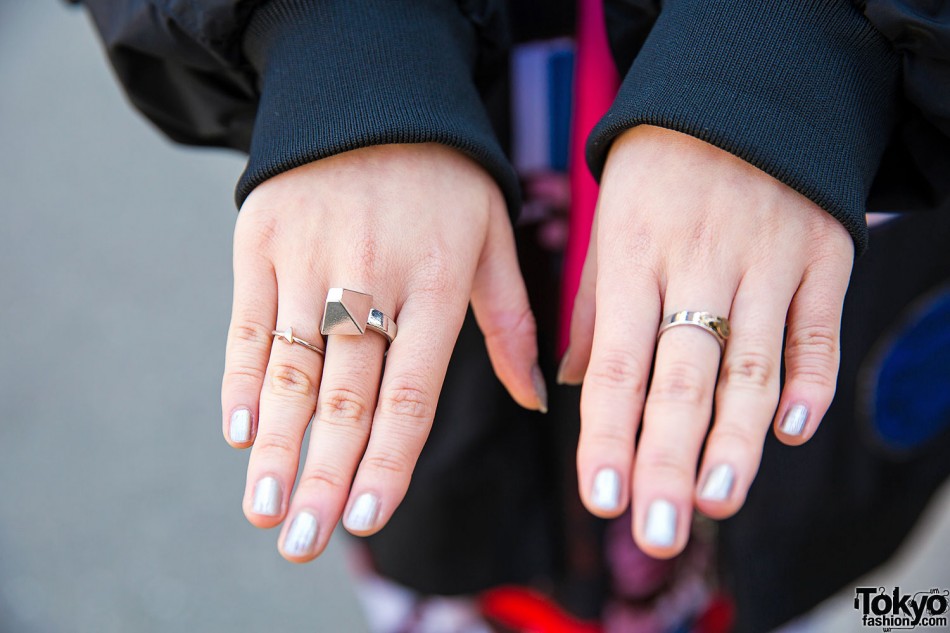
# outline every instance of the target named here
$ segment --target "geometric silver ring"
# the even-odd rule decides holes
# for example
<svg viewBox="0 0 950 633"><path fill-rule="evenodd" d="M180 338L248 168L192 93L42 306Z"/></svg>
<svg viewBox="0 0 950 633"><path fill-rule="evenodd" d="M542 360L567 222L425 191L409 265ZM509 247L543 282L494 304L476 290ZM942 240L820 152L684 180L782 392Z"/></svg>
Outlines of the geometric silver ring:
<svg viewBox="0 0 950 633"><path fill-rule="evenodd" d="M288 327L285 331L273 330L271 334L277 338L281 338L291 344L298 344L322 355L324 355L324 350L298 337L294 336L292 328Z"/></svg>
<svg viewBox="0 0 950 633"><path fill-rule="evenodd" d="M321 334L326 335L336 334L349 335L362 335L368 329L381 333L391 344L397 334L397 325L390 317L372 306L373 299L371 295L343 288L331 288L328 292L321 328Z"/></svg>
<svg viewBox="0 0 950 633"><path fill-rule="evenodd" d="M716 339L722 351L731 332L730 325L728 319L707 312L695 311L680 311L664 317L658 330L657 339L670 328L681 325L688 325L698 327L712 334Z"/></svg>

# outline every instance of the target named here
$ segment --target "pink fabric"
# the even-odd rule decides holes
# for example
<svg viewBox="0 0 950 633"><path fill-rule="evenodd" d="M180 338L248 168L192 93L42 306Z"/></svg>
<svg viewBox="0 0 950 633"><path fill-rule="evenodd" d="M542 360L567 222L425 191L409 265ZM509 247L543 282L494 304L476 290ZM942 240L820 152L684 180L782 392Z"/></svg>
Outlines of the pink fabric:
<svg viewBox="0 0 950 633"><path fill-rule="evenodd" d="M560 327L557 353L562 354L569 342L570 319L590 236L598 187L587 168L584 156L586 139L594 126L611 105L619 85L619 78L607 42L602 0L578 0L578 16L574 86L574 99L569 170L570 174L571 196L569 233L563 274Z"/></svg>

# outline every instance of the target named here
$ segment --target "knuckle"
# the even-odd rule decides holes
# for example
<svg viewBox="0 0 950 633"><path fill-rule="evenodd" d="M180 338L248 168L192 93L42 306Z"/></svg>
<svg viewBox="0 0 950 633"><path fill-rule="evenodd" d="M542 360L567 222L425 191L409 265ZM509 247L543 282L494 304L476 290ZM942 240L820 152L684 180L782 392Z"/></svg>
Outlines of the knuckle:
<svg viewBox="0 0 950 633"><path fill-rule="evenodd" d="M414 460L410 459L404 452L390 448L385 452L375 453L366 457L363 462L362 467L367 468L372 471L385 475L396 475L403 476L410 470Z"/></svg>
<svg viewBox="0 0 950 633"><path fill-rule="evenodd" d="M365 423L369 408L361 394L350 388L340 386L329 389L322 393L318 401L317 412L319 421L328 425L343 427L347 429L360 429Z"/></svg>
<svg viewBox="0 0 950 633"><path fill-rule="evenodd" d="M612 389L618 389L636 394L644 393L646 386L646 380L645 373L638 359L634 354L618 350L614 350L592 362L584 381L589 381L596 385Z"/></svg>
<svg viewBox="0 0 950 633"><path fill-rule="evenodd" d="M404 384L387 389L380 403L380 409L382 414L388 417L395 417L420 422L428 422L434 415L434 408L428 395L424 390L414 385Z"/></svg>
<svg viewBox="0 0 950 633"><path fill-rule="evenodd" d="M786 344L786 355L821 355L837 358L839 351L839 338L835 328L823 325L812 325L807 327L795 328L789 332Z"/></svg>
<svg viewBox="0 0 950 633"><path fill-rule="evenodd" d="M263 372L260 368L242 365L233 365L228 367L223 377L222 384L222 390L228 390L235 387L246 386L257 386L258 391L263 379Z"/></svg>
<svg viewBox="0 0 950 633"><path fill-rule="evenodd" d="M710 389L701 369L696 365L689 362L678 361L667 366L661 374L655 375L651 387L650 398L651 402L675 402L700 407L709 399Z"/></svg>
<svg viewBox="0 0 950 633"><path fill-rule="evenodd" d="M688 462L683 461L674 453L667 449L651 451L638 457L638 466L651 473L651 477L669 481L692 482L694 476L693 469Z"/></svg>
<svg viewBox="0 0 950 633"><path fill-rule="evenodd" d="M534 315L529 306L526 305L516 312L504 312L492 315L492 318L483 332L486 340L513 335L526 336L533 338L536 336L536 323Z"/></svg>
<svg viewBox="0 0 950 633"><path fill-rule="evenodd" d="M831 388L835 385L839 359L839 340L836 332L831 328L820 326L813 326L790 333L786 345L786 364L790 380Z"/></svg>
<svg viewBox="0 0 950 633"><path fill-rule="evenodd" d="M725 358L721 371L724 382L731 386L746 386L762 390L769 388L777 375L777 364L775 359L765 353L750 350L729 355Z"/></svg>
<svg viewBox="0 0 950 633"><path fill-rule="evenodd" d="M717 443L734 447L738 447L740 454L750 456L758 455L761 451L764 440L763 436L754 437L744 430L733 426L721 426L714 429L714 438Z"/></svg>
<svg viewBox="0 0 950 633"><path fill-rule="evenodd" d="M286 363L278 363L268 367L270 389L275 395L289 397L311 396L315 393L316 387L315 382L305 371Z"/></svg>
<svg viewBox="0 0 950 633"><path fill-rule="evenodd" d="M259 323L251 321L245 321L231 325L229 334L232 344L239 344L247 346L270 346L271 342L271 329Z"/></svg>
<svg viewBox="0 0 950 633"><path fill-rule="evenodd" d="M458 283L454 272L457 267L456 263L450 255L450 249L438 239L434 243L424 248L417 254L413 264L412 279L413 289L419 294L424 296L441 297L457 292Z"/></svg>
<svg viewBox="0 0 950 633"><path fill-rule="evenodd" d="M291 462L299 457L300 447L300 441L297 439L283 433L275 432L269 432L258 436L253 447L256 453L264 455L269 459L274 459L281 462Z"/></svg>
<svg viewBox="0 0 950 633"><path fill-rule="evenodd" d="M319 464L321 465L308 466L305 470L298 484L298 489L316 489L329 487L337 489L347 487L349 483L349 478L339 469L326 464Z"/></svg>
<svg viewBox="0 0 950 633"><path fill-rule="evenodd" d="M379 267L378 257L379 257L380 244L376 233L368 227L363 227L355 241L355 247L353 251L356 260L363 270L373 270Z"/></svg>
<svg viewBox="0 0 950 633"><path fill-rule="evenodd" d="M584 446L595 447L595 451L599 454L606 450L615 451L619 449L626 450L633 445L633 427L618 423L603 423L593 428L582 427L583 434L581 442Z"/></svg>
<svg viewBox="0 0 950 633"><path fill-rule="evenodd" d="M253 252L272 252L272 247L279 241L279 233L278 229L279 223L277 215L264 209L243 210L239 215L239 220L235 229L235 240L238 244L244 246L240 250L249 250Z"/></svg>

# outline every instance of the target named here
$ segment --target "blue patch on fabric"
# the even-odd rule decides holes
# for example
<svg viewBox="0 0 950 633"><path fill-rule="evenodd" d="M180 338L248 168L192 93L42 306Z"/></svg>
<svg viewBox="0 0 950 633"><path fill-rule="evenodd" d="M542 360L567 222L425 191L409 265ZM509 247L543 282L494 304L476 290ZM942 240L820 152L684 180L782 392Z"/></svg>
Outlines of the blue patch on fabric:
<svg viewBox="0 0 950 633"><path fill-rule="evenodd" d="M892 338L881 356L876 375L876 390L871 394L873 417L877 432L889 447L903 451L917 447L933 438L950 425L950 289L946 289L917 308L901 329L891 334Z"/></svg>

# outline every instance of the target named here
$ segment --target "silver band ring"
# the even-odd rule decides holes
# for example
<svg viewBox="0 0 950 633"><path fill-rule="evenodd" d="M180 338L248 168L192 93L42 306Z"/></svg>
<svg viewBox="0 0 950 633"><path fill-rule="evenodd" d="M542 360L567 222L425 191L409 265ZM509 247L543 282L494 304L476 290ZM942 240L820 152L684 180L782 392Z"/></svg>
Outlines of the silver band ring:
<svg viewBox="0 0 950 633"><path fill-rule="evenodd" d="M298 344L322 355L324 355L324 350L298 337L294 336L292 328L288 327L287 329L282 331L273 329L272 334L276 338L281 338L291 344Z"/></svg>
<svg viewBox="0 0 950 633"><path fill-rule="evenodd" d="M389 316L372 306L373 299L372 295L343 288L332 288L328 291L321 328L321 334L362 335L368 328L382 334L391 344L397 334L397 325Z"/></svg>
<svg viewBox="0 0 950 633"><path fill-rule="evenodd" d="M713 335L719 344L722 351L731 332L728 318L716 316L708 312L696 311L681 311L666 316L662 319L657 335L657 339L670 328L681 325L689 325L699 327Z"/></svg>

